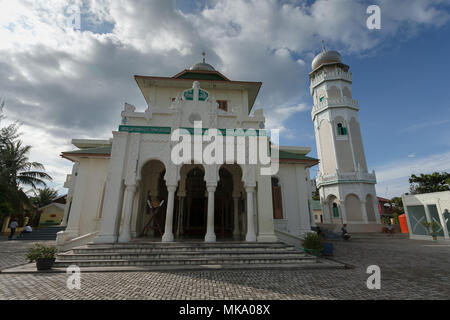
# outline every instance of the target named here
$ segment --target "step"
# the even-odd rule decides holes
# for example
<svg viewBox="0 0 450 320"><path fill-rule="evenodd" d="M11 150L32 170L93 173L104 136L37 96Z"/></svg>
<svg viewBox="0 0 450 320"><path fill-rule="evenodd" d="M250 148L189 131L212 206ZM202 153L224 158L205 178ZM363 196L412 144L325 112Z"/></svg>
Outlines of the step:
<svg viewBox="0 0 450 320"><path fill-rule="evenodd" d="M171 247L160 247L139 247L121 248L123 247L116 248L112 247L106 248L78 247L73 249L73 252L77 254L111 253L154 253L177 252L207 252L211 251L234 252L250 252L259 251L264 252L274 250L278 250L284 252L289 252L296 249L293 247L276 248L270 247L235 247L229 246L225 247L200 247L202 246L194 247L185 246Z"/></svg>
<svg viewBox="0 0 450 320"><path fill-rule="evenodd" d="M298 251L299 252L293 251L288 253L276 250L270 251L255 251L251 252L221 251L195 252L170 252L148 253L98 253L88 254L66 253L58 255L58 259L63 260L127 260L151 258L156 259L175 258L179 259L192 257L210 259L234 257L245 257L250 258L255 256L262 257L260 256L268 257L277 255L278 256L286 257L299 256L305 256L305 253Z"/></svg>
<svg viewBox="0 0 450 320"><path fill-rule="evenodd" d="M173 259L141 259L119 260L57 260L55 263L55 267L67 267L71 265L76 265L80 267L100 267L123 266L152 266L159 265L157 266L168 265L217 265L240 264L293 264L314 263L318 262L316 258L312 256L305 256L285 257L281 256L267 257L262 256L260 257L256 256L251 258L241 257L233 257L227 258L219 257L215 259L195 258Z"/></svg>
<svg viewBox="0 0 450 320"><path fill-rule="evenodd" d="M207 243L198 241L200 242L172 242L168 243L158 242L136 243L112 244L89 244L86 246L78 247L84 249L98 249L102 250L109 249L132 249L137 248L141 249L146 248L166 248L170 249L183 248L291 248L294 246L289 246L285 244L281 243L264 243L234 242L221 242Z"/></svg>

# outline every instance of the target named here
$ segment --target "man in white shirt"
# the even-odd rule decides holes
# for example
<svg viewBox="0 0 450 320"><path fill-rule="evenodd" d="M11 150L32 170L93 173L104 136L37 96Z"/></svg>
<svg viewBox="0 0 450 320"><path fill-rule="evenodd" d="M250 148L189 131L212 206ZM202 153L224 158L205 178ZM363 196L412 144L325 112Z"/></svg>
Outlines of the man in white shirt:
<svg viewBox="0 0 450 320"><path fill-rule="evenodd" d="M33 232L32 231L32 227L28 224L27 224L24 229L20 235L21 237L25 234Z"/></svg>
<svg viewBox="0 0 450 320"><path fill-rule="evenodd" d="M10 240L12 239L15 233L16 229L18 226L17 220L13 219L9 226L11 231L10 236L7 238Z"/></svg>

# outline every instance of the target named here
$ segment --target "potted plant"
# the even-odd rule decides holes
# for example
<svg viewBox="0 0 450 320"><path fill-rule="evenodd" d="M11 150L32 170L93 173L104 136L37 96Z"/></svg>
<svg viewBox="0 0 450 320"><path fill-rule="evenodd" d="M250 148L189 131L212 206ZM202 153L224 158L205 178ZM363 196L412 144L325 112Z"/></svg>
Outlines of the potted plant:
<svg viewBox="0 0 450 320"><path fill-rule="evenodd" d="M437 241L438 231L440 227L440 224L435 221L431 221L433 222L423 222L423 224L430 232L431 236L432 236L434 241Z"/></svg>
<svg viewBox="0 0 450 320"><path fill-rule="evenodd" d="M26 259L30 262L36 262L36 266L39 271L47 270L51 269L55 261L56 247L52 246L47 247L41 244L36 244L31 248L29 248L26 255Z"/></svg>
<svg viewBox="0 0 450 320"><path fill-rule="evenodd" d="M318 256L321 254L324 248L323 239L324 238L316 233L314 233L310 232L312 233L307 233L303 240L303 247L305 252Z"/></svg>

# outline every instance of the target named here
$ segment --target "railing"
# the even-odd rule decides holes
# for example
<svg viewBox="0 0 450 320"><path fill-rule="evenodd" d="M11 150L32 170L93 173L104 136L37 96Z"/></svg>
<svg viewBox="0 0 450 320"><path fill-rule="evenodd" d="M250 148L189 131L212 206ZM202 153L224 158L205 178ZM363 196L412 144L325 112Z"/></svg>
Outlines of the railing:
<svg viewBox="0 0 450 320"><path fill-rule="evenodd" d="M335 80L340 79L352 82L352 73L349 73L341 71L338 71L334 72L323 72L315 76L311 81L311 89L313 88L322 82L328 80Z"/></svg>
<svg viewBox="0 0 450 320"><path fill-rule="evenodd" d="M365 182L372 183L376 183L376 177L375 172L371 173L357 172L350 173L338 173L330 175L318 175L316 178L316 182L317 186L325 184L338 183Z"/></svg>
<svg viewBox="0 0 450 320"><path fill-rule="evenodd" d="M314 106L312 112L314 114L326 108L331 107L347 106L355 109L359 109L359 104L358 100L353 99L346 97L341 97L343 98L333 99L323 99L325 100L319 102L315 105Z"/></svg>

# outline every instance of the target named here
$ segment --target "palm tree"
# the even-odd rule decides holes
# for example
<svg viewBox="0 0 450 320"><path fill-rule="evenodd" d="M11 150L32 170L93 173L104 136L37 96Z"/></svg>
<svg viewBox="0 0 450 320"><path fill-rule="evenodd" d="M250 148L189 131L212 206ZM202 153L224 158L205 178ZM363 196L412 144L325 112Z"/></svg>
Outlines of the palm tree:
<svg viewBox="0 0 450 320"><path fill-rule="evenodd" d="M35 189L39 186L46 186L45 180L53 180L48 174L44 172L45 169L43 165L37 162L30 162L27 156L32 146L22 146L22 142L20 141L8 141L2 146L0 154L0 187L4 193L3 197L18 215L23 216L24 206L31 207L32 203L22 188L25 186L30 186Z"/></svg>
<svg viewBox="0 0 450 320"><path fill-rule="evenodd" d="M36 193L35 191L35 196L31 198L31 200L35 206L36 205L39 209L40 208L52 203L58 196L58 191L47 187L46 187L42 189L38 189Z"/></svg>
<svg viewBox="0 0 450 320"><path fill-rule="evenodd" d="M38 227L41 213L42 212L38 209L50 204L58 197L58 193L56 190L49 188L46 187L42 189L38 189L34 196L30 198L31 201L35 207L33 217L31 222L32 226Z"/></svg>

